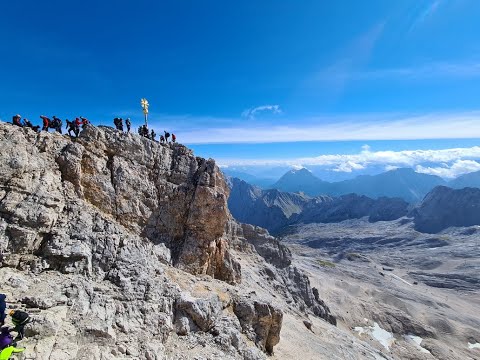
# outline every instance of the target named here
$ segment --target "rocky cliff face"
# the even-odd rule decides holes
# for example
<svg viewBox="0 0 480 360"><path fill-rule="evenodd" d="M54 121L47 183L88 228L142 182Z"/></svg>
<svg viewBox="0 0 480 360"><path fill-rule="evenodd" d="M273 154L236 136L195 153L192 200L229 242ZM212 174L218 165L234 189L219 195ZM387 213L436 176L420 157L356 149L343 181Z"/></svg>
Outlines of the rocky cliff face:
<svg viewBox="0 0 480 360"><path fill-rule="evenodd" d="M229 190L214 161L195 157L190 150L179 144L161 145L144 138L120 133L110 128L87 127L76 141L57 134L39 133L0 123L0 238L2 291L7 293L8 301L36 313L35 322L28 330L27 350L33 359L59 359L83 357L94 359L147 359L182 358L187 343L203 344L208 358L214 353L223 358L263 359L262 351L271 352L280 339L282 320L281 306L259 296L249 295L248 282L242 280L239 259L246 257L268 266L269 272L259 271L259 279L276 279L271 289L287 300L290 308L312 313L334 323L335 319L310 286L308 278L289 263L287 249L260 229L243 227L232 219L227 207Z"/></svg>
<svg viewBox="0 0 480 360"><path fill-rule="evenodd" d="M415 228L418 231L429 233L436 233L451 226L460 227L476 225L480 225L480 189L476 188L465 188L456 190L443 186L439 186L434 189L427 195L419 206L413 211Z"/></svg>

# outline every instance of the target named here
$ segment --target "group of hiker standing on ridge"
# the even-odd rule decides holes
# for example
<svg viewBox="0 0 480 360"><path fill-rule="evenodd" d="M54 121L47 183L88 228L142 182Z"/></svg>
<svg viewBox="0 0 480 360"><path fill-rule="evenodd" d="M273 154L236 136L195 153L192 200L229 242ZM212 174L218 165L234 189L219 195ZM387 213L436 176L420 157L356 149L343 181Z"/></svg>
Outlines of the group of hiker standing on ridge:
<svg viewBox="0 0 480 360"><path fill-rule="evenodd" d="M24 118L22 122L22 116L18 114L12 117L12 123L17 126L22 127L28 127L37 132L44 131L48 131L49 129L53 129L58 133L62 134L63 121L54 115L51 119L43 115L39 115L42 120L42 127L38 125L34 126L28 119ZM70 137L78 137L81 129L83 129L90 123L88 119L81 116L74 119L76 120L71 120L65 119L67 132ZM154 141L156 141L156 134L154 130L149 131L146 125L141 125L138 130L138 134ZM164 130L164 135L160 135L159 142L162 143L169 143L170 135L172 143L176 143L176 135L172 133L172 134ZM124 130L123 123L123 119L118 117L113 120L116 129L123 132ZM125 121L127 133L130 133L131 129L131 122L129 117Z"/></svg>
<svg viewBox="0 0 480 360"><path fill-rule="evenodd" d="M37 132L39 132L41 127L41 131L48 131L49 129L53 129L58 133L62 134L63 121L59 118L54 115L51 119L43 115L39 115L42 120L42 127L38 126L34 126L28 119L24 118L22 122L22 116L18 114L12 117L12 123L17 126L22 127L28 127L32 129ZM88 123L89 125L89 120L81 116L71 121L66 118L66 127L68 133L72 138L72 131L77 138L81 128L83 129Z"/></svg>
<svg viewBox="0 0 480 360"><path fill-rule="evenodd" d="M143 125L138 128L138 134L154 141L156 141L156 134L154 130L149 131L146 125ZM113 121L116 129L123 132L124 130L123 123L123 119L116 117ZM169 141L170 133L164 130L164 135L160 135L160 140L159 138L160 143L168 143ZM131 123L130 118L125 119L125 124L127 129L127 133L130 133L131 129ZM175 143L176 141L176 135L172 133L171 136L172 142Z"/></svg>
<svg viewBox="0 0 480 360"><path fill-rule="evenodd" d="M33 321L27 312L20 310L11 310L7 313L10 315L13 326L5 326L5 322L7 317L6 311L7 307L5 294L0 294L0 360L6 360L10 359L11 355L15 353L21 353L25 351L25 348L17 348L17 342L21 341L25 336L25 326ZM13 337L12 332L16 332L17 334L15 338Z"/></svg>

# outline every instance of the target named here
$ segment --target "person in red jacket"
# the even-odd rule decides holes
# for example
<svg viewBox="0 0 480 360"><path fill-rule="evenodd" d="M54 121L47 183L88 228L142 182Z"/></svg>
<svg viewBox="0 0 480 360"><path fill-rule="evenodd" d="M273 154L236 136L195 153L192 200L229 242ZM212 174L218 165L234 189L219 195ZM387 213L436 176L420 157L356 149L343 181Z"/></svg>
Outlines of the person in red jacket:
<svg viewBox="0 0 480 360"><path fill-rule="evenodd" d="M40 117L43 121L43 126L42 130L46 131L48 132L50 121L51 120L47 117L42 115Z"/></svg>
<svg viewBox="0 0 480 360"><path fill-rule="evenodd" d="M173 132L171 135L172 141L174 144L176 141L176 136Z"/></svg>
<svg viewBox="0 0 480 360"><path fill-rule="evenodd" d="M88 123L89 125L89 120L83 117L80 117L80 118L82 121L82 128L83 130Z"/></svg>

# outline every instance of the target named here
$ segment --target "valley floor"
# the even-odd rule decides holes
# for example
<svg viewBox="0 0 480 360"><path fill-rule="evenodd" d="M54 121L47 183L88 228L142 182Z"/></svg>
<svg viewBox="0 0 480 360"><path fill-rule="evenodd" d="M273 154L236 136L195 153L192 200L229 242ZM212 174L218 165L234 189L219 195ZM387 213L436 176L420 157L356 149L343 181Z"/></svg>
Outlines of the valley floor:
<svg viewBox="0 0 480 360"><path fill-rule="evenodd" d="M304 346L296 346L306 353L295 358L314 359L313 353L326 354L327 344L338 340L337 347L330 348L331 356L315 357L329 359L359 359L378 358L409 359L480 359L480 350L477 345L480 341L480 234L478 227L448 230L436 235L422 234L414 231L407 218L392 222L370 223L364 220L355 220L332 224L311 224L294 226L283 235L282 242L290 244L296 266L306 271L315 287L321 289L321 295L338 319L338 329L333 330L314 320L312 339L303 338L287 320L282 335L283 340L278 347L278 353L282 352L282 358L293 358L288 348L290 342L304 341ZM357 339L365 341L380 352L381 356L364 353L359 349L355 352L345 350L349 341L342 340L341 331L354 335Z"/></svg>

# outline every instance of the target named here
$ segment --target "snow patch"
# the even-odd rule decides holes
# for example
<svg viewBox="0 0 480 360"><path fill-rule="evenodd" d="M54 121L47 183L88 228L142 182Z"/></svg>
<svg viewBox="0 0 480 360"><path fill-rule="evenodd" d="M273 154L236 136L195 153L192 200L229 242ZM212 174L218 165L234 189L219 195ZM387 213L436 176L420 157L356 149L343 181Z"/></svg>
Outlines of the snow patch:
<svg viewBox="0 0 480 360"><path fill-rule="evenodd" d="M357 327L354 328L354 331L358 332L360 336L365 333L370 335L388 350L390 346L394 343L395 339L393 336L393 334L381 328L375 321L373 326Z"/></svg>
<svg viewBox="0 0 480 360"><path fill-rule="evenodd" d="M410 343L415 345L420 352L425 353L431 354L430 351L422 347L421 344L423 340L424 339L419 336L418 336L411 334L409 334L405 336L406 341Z"/></svg>
<svg viewBox="0 0 480 360"><path fill-rule="evenodd" d="M480 343L476 342L478 343L472 343L468 342L468 348L471 349L480 349Z"/></svg>

